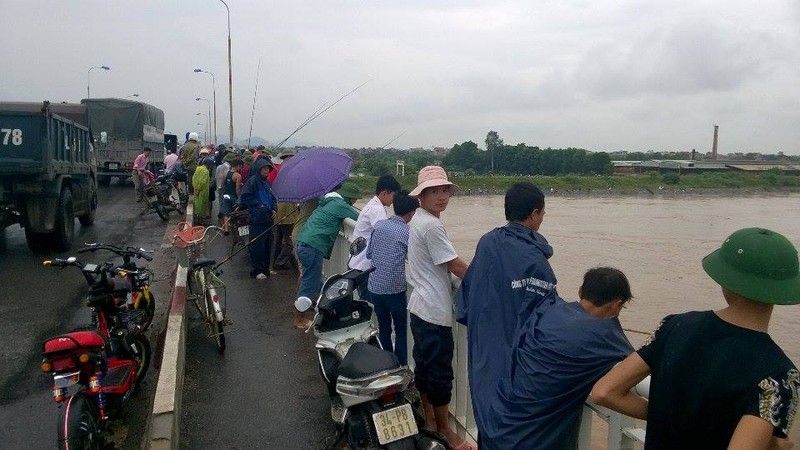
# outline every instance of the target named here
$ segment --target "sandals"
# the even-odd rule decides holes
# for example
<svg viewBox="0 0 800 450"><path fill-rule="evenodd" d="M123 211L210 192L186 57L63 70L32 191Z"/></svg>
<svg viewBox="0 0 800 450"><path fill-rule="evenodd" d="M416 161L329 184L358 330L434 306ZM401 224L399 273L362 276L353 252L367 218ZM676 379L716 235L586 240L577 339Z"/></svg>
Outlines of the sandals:
<svg viewBox="0 0 800 450"><path fill-rule="evenodd" d="M466 439L464 439L461 444L455 447L450 446L450 450L477 450L477 446L476 446Z"/></svg>

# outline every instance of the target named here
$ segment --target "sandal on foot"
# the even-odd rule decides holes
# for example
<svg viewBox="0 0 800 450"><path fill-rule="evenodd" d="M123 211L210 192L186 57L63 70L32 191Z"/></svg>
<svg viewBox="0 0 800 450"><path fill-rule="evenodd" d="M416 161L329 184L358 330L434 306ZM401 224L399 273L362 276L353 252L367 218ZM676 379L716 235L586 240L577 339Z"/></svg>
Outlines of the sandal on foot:
<svg viewBox="0 0 800 450"><path fill-rule="evenodd" d="M455 447L450 446L450 450L477 450L476 446L466 439L464 439L461 444Z"/></svg>

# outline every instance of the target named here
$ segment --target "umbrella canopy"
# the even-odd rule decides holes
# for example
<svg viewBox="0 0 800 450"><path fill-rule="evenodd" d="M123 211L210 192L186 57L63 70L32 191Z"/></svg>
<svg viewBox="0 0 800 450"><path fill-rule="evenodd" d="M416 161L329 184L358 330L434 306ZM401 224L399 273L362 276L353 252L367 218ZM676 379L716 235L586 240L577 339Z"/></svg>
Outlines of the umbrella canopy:
<svg viewBox="0 0 800 450"><path fill-rule="evenodd" d="M340 150L331 148L324 148L320 149L307 150L283 162L272 187L273 193L279 202L301 203L321 196L329 192L348 178L353 162L349 156Z"/></svg>

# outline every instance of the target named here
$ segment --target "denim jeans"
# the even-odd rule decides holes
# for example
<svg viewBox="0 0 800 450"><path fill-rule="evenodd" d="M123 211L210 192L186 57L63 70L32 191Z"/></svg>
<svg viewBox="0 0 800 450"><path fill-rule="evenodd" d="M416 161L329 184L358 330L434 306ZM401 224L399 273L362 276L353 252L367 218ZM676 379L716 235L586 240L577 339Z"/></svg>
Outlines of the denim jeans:
<svg viewBox="0 0 800 450"><path fill-rule="evenodd" d="M379 339L381 344L385 350L392 351L397 355L399 362L403 365L408 365L407 344L407 322L408 318L407 307L406 292L392 294L377 294L370 291L368 295L374 306L374 310L378 321L379 331ZM395 338L395 343L394 348L391 340L392 322L394 326Z"/></svg>
<svg viewBox="0 0 800 450"><path fill-rule="evenodd" d="M296 247L296 251L299 262L301 266L301 277L299 290L297 296L300 297L304 296L314 300L319 293L322 287L322 278L323 256L322 252L303 242L297 242Z"/></svg>

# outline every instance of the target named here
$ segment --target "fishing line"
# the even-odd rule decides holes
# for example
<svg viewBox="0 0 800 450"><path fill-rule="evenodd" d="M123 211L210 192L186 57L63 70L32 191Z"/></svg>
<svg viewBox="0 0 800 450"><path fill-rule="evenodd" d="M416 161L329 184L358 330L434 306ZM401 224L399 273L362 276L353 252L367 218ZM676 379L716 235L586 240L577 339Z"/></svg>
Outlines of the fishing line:
<svg viewBox="0 0 800 450"><path fill-rule="evenodd" d="M250 127L247 145L247 148L251 148L251 141L253 126L254 117L256 105L256 101L258 89L260 69L260 57L258 61L256 80L255 85L255 89L252 108L251 115Z"/></svg>
<svg viewBox="0 0 800 450"><path fill-rule="evenodd" d="M408 130L404 131L392 139L381 147L380 148L380 149L384 149L389 145L398 139L402 136L407 132L407 131Z"/></svg>

